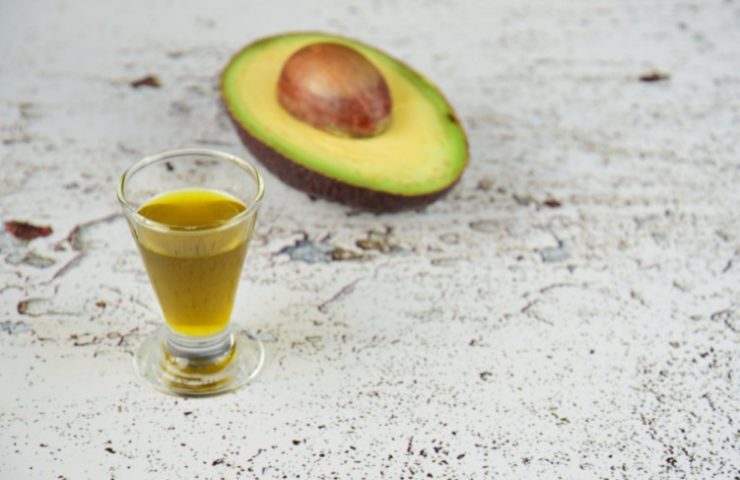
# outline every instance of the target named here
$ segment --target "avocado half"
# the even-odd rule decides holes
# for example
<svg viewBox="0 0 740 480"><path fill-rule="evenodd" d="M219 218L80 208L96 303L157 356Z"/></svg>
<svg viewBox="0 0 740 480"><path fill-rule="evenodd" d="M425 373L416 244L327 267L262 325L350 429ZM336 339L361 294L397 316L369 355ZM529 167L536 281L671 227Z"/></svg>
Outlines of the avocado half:
<svg viewBox="0 0 740 480"><path fill-rule="evenodd" d="M393 211L425 205L444 195L459 180L468 161L468 148L465 134L453 110L438 89L419 73L397 60L374 48L354 40L327 34L311 33L293 33L266 38L248 45L234 56L223 71L221 79L221 95L227 110L244 144L266 167L286 183L314 196L373 211ZM389 87L393 104L391 123L383 133L369 138L351 138L334 135L318 129L293 117L278 102L276 89L283 65L299 49L315 42L335 42L352 48L364 55L383 75Z"/></svg>

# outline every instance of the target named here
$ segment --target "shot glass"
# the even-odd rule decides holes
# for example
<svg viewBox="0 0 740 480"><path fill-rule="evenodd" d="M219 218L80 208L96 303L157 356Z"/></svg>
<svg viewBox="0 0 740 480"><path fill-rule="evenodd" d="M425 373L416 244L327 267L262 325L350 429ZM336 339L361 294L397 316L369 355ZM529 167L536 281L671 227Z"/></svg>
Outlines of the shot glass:
<svg viewBox="0 0 740 480"><path fill-rule="evenodd" d="M237 389L254 378L264 363L264 349L262 343L231 322L235 296L264 191L263 179L253 165L231 154L205 149L188 149L171 151L144 158L125 171L118 185L118 199L140 253L163 315L164 325L143 341L135 356L135 368L139 375L157 389L166 393L189 396L213 395Z"/></svg>

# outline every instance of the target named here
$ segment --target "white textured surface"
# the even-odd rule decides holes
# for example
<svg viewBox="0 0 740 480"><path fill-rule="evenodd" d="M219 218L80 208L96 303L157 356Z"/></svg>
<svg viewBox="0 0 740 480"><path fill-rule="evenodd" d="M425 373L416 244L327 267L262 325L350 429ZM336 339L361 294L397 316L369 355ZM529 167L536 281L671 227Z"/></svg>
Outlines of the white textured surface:
<svg viewBox="0 0 740 480"><path fill-rule="evenodd" d="M740 7L736 1L520 1L338 2L168 2L5 0L0 5L0 218L51 225L54 235L23 244L0 232L0 478L646 478L739 478L740 462ZM219 107L216 75L234 51L257 37L295 29L320 29L357 37L402 58L436 81L456 108L468 131L473 158L463 180L448 197L422 211L377 216L310 199L267 175L267 201L239 295L238 320L259 331L269 348L269 364L257 382L236 393L203 401L161 396L138 383L131 368L131 351L158 322L157 307L128 231L117 213L113 187L122 170L143 155L183 146L205 146L246 154ZM150 73L160 77L162 89L132 89L128 83ZM656 69L671 74L668 82L644 83L637 78ZM364 257L332 262L331 251L353 252ZM71 242L65 239L76 225L83 225ZM559 209L543 204L549 198L563 203Z"/></svg>

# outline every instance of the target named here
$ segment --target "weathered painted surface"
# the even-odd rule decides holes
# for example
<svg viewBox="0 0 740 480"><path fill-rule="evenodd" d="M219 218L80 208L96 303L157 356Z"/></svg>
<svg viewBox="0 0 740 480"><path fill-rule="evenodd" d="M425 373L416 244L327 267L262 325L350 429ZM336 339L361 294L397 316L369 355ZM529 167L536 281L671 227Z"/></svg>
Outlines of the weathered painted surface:
<svg viewBox="0 0 740 480"><path fill-rule="evenodd" d="M260 2L121 2L9 0L0 5L0 218L51 227L53 233L25 242L0 232L0 478L723 478L735 478L740 470L740 81L740 5L732 1L596 1ZM185 146L206 146L246 155L219 104L217 74L233 52L256 37L297 29L320 29L362 38L411 63L441 85L469 132L472 157L465 177L448 197L421 211L378 216L311 199L266 175L267 198L239 294L237 321L257 331L268 347L269 363L257 382L236 393L205 400L178 399L153 392L134 377L130 355L144 335L160 324L157 306L114 197L118 174L143 155ZM152 79L135 89L130 83L150 75Z"/></svg>

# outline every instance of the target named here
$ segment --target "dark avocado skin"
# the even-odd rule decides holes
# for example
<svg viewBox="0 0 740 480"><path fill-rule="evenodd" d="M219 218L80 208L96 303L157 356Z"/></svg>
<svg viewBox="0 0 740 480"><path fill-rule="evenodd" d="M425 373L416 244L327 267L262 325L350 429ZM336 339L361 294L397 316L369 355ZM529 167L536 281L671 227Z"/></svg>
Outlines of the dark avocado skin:
<svg viewBox="0 0 740 480"><path fill-rule="evenodd" d="M343 183L304 167L292 161L252 136L233 116L224 101L224 106L242 142L255 157L269 170L285 183L310 195L377 213L386 212L393 212L422 207L444 196L458 182L459 178L445 189L424 195L406 196L376 191Z"/></svg>

